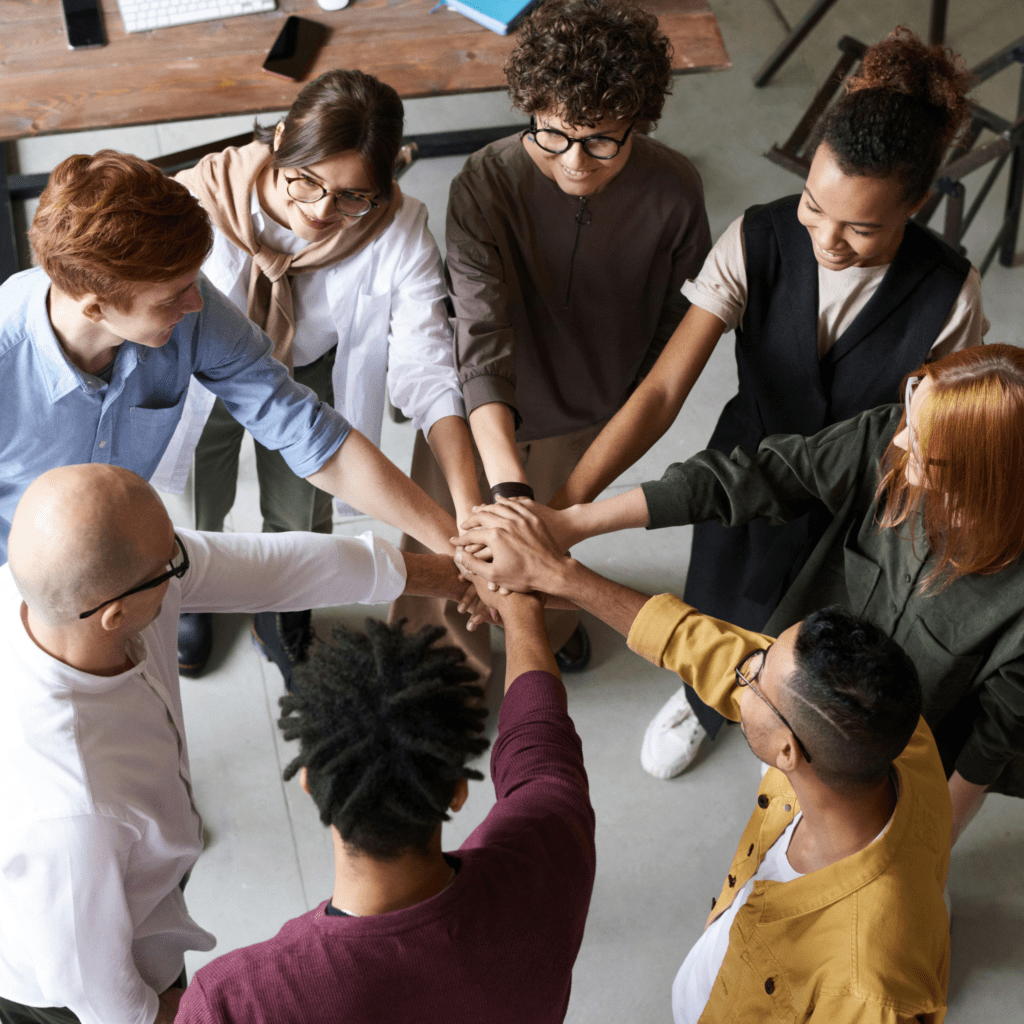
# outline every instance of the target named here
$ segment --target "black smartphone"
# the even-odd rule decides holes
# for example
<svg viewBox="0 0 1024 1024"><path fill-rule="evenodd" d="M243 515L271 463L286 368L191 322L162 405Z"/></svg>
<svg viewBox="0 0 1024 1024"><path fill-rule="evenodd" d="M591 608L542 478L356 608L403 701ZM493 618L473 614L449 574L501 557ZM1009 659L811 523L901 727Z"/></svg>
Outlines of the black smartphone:
<svg viewBox="0 0 1024 1024"><path fill-rule="evenodd" d="M302 80L312 62L317 50L322 43L327 33L327 27L316 22L296 16L289 16L262 66L266 72L296 81Z"/></svg>
<svg viewBox="0 0 1024 1024"><path fill-rule="evenodd" d="M69 48L76 49L98 47L105 45L106 41L98 0L61 0Z"/></svg>

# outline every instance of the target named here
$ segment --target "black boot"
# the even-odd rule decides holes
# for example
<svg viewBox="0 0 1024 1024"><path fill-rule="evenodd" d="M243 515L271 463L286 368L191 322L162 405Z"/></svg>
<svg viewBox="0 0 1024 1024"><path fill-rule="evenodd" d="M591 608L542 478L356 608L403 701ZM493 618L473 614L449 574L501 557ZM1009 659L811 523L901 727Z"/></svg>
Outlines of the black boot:
<svg viewBox="0 0 1024 1024"><path fill-rule="evenodd" d="M254 615L251 630L255 645L267 659L275 663L283 675L286 689L290 691L292 671L297 664L305 660L314 635L311 623L311 610L289 612L261 612Z"/></svg>
<svg viewBox="0 0 1024 1024"><path fill-rule="evenodd" d="M199 677L204 671L212 649L212 613L182 613L179 617L177 642L179 670L180 675L192 678Z"/></svg>
<svg viewBox="0 0 1024 1024"><path fill-rule="evenodd" d="M554 654L556 662L563 673L581 672L588 667L591 657L591 645L589 637L581 621L570 637L559 651Z"/></svg>

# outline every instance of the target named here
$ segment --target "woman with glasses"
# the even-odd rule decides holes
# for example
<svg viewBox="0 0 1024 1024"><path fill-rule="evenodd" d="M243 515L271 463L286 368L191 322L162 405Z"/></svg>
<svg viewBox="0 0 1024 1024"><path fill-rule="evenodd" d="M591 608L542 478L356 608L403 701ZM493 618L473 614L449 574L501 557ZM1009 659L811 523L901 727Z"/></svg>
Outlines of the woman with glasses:
<svg viewBox="0 0 1024 1024"><path fill-rule="evenodd" d="M374 444L379 444L386 386L392 401L425 435L459 509L466 512L479 497L470 439L453 359L442 266L422 202L403 195L392 177L403 131L403 104L393 88L360 71L334 70L305 86L284 118L272 128L257 126L252 144L209 156L179 177L201 200L216 227L214 247L202 270L208 278L271 337L275 355L324 401L332 404ZM194 381L190 410L169 452L202 430L194 460L195 526L200 530L219 531L234 501L239 450L244 432L222 403ZM278 453L256 445L263 531L311 530L328 534L332 527L331 496L294 476ZM264 651L284 669L301 657L310 637L310 612L258 615L252 628ZM210 651L210 616L183 616L181 671L199 675Z"/></svg>
<svg viewBox="0 0 1024 1024"><path fill-rule="evenodd" d="M980 342L987 325L982 312L979 275L969 262L911 219L923 206L945 150L968 120L970 76L961 58L940 46L929 47L906 29L899 29L865 53L861 69L818 127L803 193L749 209L719 238L699 275L683 289L692 304L652 371L588 451L553 505L559 508L592 499L655 443L673 422L721 335L735 329L740 388L721 414L708 446L728 454L738 445L753 453L762 438L774 433L810 433L893 398L900 379L919 363ZM713 523L695 528L684 599L711 615L751 629L761 629L823 531L828 516L813 504L798 521L781 526L760 521L729 530ZM688 704L666 706L651 724L643 749L644 768L661 778L676 774L689 764L706 732L713 737L724 720L687 690Z"/></svg>
<svg viewBox="0 0 1024 1024"><path fill-rule="evenodd" d="M531 495L546 502L562 487L580 456L652 364L689 304L679 289L697 272L711 244L700 177L688 158L649 137L671 87L671 49L654 16L624 0L548 0L525 19L505 68L514 107L531 117L530 128L473 154L451 185L447 227L447 270L454 310L456 359L471 426L491 495ZM589 642L575 612L549 613L548 631L562 671L581 671L589 660Z"/></svg>

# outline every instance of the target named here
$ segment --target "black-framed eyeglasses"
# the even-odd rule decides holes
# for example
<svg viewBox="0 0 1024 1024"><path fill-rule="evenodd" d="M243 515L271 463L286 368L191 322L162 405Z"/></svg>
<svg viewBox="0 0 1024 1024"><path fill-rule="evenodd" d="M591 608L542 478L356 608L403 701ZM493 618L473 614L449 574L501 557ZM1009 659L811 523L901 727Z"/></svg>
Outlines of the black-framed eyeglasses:
<svg viewBox="0 0 1024 1024"><path fill-rule="evenodd" d="M587 136L583 138L574 138L556 129L538 128L535 116L531 118L530 128L524 131L521 135L529 135L541 149L554 154L566 153L574 144L579 143L587 155L600 160L609 160L615 158L628 138L633 128L632 122L620 140L609 136L598 134Z"/></svg>
<svg viewBox="0 0 1024 1024"><path fill-rule="evenodd" d="M806 762L811 763L811 758L804 744L799 738L788 721L782 714L755 685L761 671L764 665L769 648L763 648L750 653L735 667L736 685L748 687L770 708L792 734Z"/></svg>
<svg viewBox="0 0 1024 1024"><path fill-rule="evenodd" d="M310 204L318 202L327 194L333 195L335 208L344 215L354 217L364 216L379 205L376 201L359 193L343 190L332 192L320 184L303 176L291 178L283 174L287 185L287 194L297 202Z"/></svg>
<svg viewBox="0 0 1024 1024"><path fill-rule="evenodd" d="M169 563L170 569L156 577L134 587L123 593L105 601L94 608L79 615L80 620L87 618L107 605L121 599L159 586L166 581L173 577L182 578L188 570L190 565L187 550L178 536L175 532L174 537L176 545L175 551Z"/></svg>

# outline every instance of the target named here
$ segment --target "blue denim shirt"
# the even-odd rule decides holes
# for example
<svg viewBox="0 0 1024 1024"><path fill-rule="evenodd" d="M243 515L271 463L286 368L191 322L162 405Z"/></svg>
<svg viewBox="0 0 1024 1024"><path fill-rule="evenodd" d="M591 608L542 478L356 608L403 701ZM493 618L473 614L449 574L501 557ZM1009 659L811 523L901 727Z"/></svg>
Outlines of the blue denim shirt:
<svg viewBox="0 0 1024 1024"><path fill-rule="evenodd" d="M50 280L38 267L12 276L0 288L0 379L4 393L0 406L0 565L6 561L10 523L21 494L38 475L57 466L98 462L123 466L148 480L156 469L179 420L192 375L221 398L232 415L266 447L280 452L297 476L306 477L320 469L341 444L351 428L343 416L290 377L285 367L272 357L269 338L200 275L197 282L204 305L201 311L187 315L176 327L165 345L155 349L126 341L118 348L108 383L75 367L64 353L52 329L46 307Z"/></svg>

